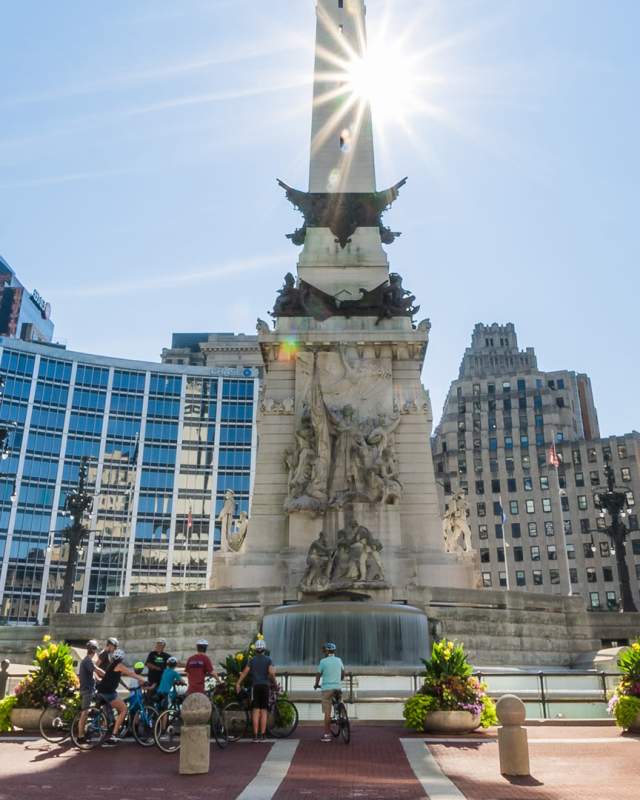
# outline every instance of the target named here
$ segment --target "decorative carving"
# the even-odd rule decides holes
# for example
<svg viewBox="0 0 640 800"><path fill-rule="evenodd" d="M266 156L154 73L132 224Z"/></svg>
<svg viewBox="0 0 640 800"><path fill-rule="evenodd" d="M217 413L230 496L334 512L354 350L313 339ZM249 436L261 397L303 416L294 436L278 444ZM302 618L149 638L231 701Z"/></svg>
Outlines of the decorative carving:
<svg viewBox="0 0 640 800"><path fill-rule="evenodd" d="M331 295L301 280L296 288L293 274L289 273L285 276L284 287L279 290L273 311L269 313L273 318L307 316L322 321L334 316L343 316L347 318L363 316L377 316L376 324L385 319L389 319L395 316L406 316L413 317L419 310L421 306L414 306L415 297L402 287L402 278L396 273L390 274L388 283L384 283L370 291L361 288L359 299L344 299Z"/></svg>
<svg viewBox="0 0 640 800"><path fill-rule="evenodd" d="M239 515L239 519L235 521L233 532L229 535L228 540L229 548L235 552L239 552L243 545L247 534L249 523L247 512L241 511Z"/></svg>
<svg viewBox="0 0 640 800"><path fill-rule="evenodd" d="M431 327L431 322L429 318L428 318L424 320L422 320L419 324L418 322L417 328L419 331L430 332L432 325Z"/></svg>
<svg viewBox="0 0 640 800"><path fill-rule="evenodd" d="M261 410L266 413L284 415L289 415L294 413L294 402L293 398L286 398L280 401L272 398L266 398L262 400L261 406Z"/></svg>
<svg viewBox="0 0 640 800"><path fill-rule="evenodd" d="M471 537L471 530L467 520L468 512L468 504L465 492L459 489L451 498L443 518L443 528L445 552L450 553L462 553L469 554L473 552Z"/></svg>
<svg viewBox="0 0 640 800"><path fill-rule="evenodd" d="M304 244L307 228L329 228L336 238L336 242L344 249L351 241L351 237L359 227L378 227L383 244L391 244L401 233L394 232L383 225L381 219L383 214L397 198L400 190L406 183L406 178L383 192L361 193L309 193L294 189L278 179L278 183L286 192L287 199L303 214L305 222L303 226L287 236L297 247Z"/></svg>
<svg viewBox="0 0 640 800"><path fill-rule="evenodd" d="M222 508L215 522L220 522L221 526L221 543L228 543L231 531L232 523L236 508L235 493L233 490L226 490L224 494L224 500Z"/></svg>
<svg viewBox="0 0 640 800"><path fill-rule="evenodd" d="M362 588L372 585L378 586L385 581L383 564L381 559L382 543L366 528L353 519L346 529L342 529L337 533L335 549L331 549L323 531L310 546L306 560L307 568L299 588L304 592L322 592L332 589Z"/></svg>
<svg viewBox="0 0 640 800"><path fill-rule="evenodd" d="M259 334L267 334L271 332L269 324L260 318L257 318L256 329Z"/></svg>

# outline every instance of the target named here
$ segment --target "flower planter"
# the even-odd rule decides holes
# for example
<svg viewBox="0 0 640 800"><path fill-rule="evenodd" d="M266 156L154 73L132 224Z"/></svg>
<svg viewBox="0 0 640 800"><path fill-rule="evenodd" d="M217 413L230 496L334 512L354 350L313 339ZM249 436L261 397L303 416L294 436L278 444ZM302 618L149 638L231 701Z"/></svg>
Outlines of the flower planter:
<svg viewBox="0 0 640 800"><path fill-rule="evenodd" d="M26 731L39 731L39 723L42 713L42 709L26 708L14 708L11 712L11 722L13 727Z"/></svg>
<svg viewBox="0 0 640 800"><path fill-rule="evenodd" d="M640 713L639 711L634 720L628 729L629 732L634 733L640 733Z"/></svg>
<svg viewBox="0 0 640 800"><path fill-rule="evenodd" d="M424 725L424 731L430 733L451 734L453 735L470 733L479 727L480 723L480 715L474 715L468 711L434 711L427 714Z"/></svg>

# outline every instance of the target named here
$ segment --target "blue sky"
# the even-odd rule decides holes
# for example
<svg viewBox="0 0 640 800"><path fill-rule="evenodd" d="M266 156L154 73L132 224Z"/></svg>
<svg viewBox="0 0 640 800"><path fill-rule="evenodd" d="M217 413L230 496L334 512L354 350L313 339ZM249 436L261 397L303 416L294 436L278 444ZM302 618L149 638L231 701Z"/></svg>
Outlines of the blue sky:
<svg viewBox="0 0 640 800"><path fill-rule="evenodd" d="M253 333L256 317L266 317L285 272L295 269L297 250L284 238L300 221L276 185L276 177L305 189L307 180L314 23L314 0L113 0L109 2L4 0L0 72L0 251L27 285L52 302L58 338L76 350L156 360L174 331L230 330ZM386 19L388 40L413 56L418 108L376 126L378 186L383 188L408 174L409 181L386 221L404 235L389 249L391 261L434 324L423 381L431 391L436 419L476 322L514 321L521 347L535 346L542 369L573 369L591 374L604 435L640 428L636 399L640 390L637 364L640 243L637 191L640 184L640 74L636 38L640 23L640 2L623 0L367 0L371 37Z"/></svg>

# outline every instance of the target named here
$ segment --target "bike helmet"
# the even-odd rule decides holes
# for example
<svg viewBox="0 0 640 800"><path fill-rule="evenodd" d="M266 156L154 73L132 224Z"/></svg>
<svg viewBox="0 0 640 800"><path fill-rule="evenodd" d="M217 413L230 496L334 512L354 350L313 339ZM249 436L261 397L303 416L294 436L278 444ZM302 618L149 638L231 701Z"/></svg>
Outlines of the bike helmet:
<svg viewBox="0 0 640 800"><path fill-rule="evenodd" d="M171 667L175 667L178 663L178 662L177 658L172 656L173 657L168 658L167 661L167 665Z"/></svg>
<svg viewBox="0 0 640 800"><path fill-rule="evenodd" d="M156 640L156 644L160 644L164 646L167 644L166 639L165 639L161 637L157 639Z"/></svg>
<svg viewBox="0 0 640 800"><path fill-rule="evenodd" d="M87 641L85 646L87 650L97 651L99 649L99 645L97 641L94 639L92 639Z"/></svg>
<svg viewBox="0 0 640 800"><path fill-rule="evenodd" d="M207 647L209 643L208 644L208 640L204 639L200 639L196 642L196 646L202 646Z"/></svg>
<svg viewBox="0 0 640 800"><path fill-rule="evenodd" d="M106 643L111 645L117 648L119 644L119 642L117 638L113 637L109 637L106 641Z"/></svg>
<svg viewBox="0 0 640 800"><path fill-rule="evenodd" d="M140 674L144 671L145 665L142 661L138 661L134 663L133 668L136 673L136 674Z"/></svg>
<svg viewBox="0 0 640 800"><path fill-rule="evenodd" d="M112 661L115 662L119 662L123 661L125 657L125 651L119 648L114 651L114 652L112 656Z"/></svg>
<svg viewBox="0 0 640 800"><path fill-rule="evenodd" d="M266 648L266 644L264 640L257 640L254 645L256 651L264 651Z"/></svg>
<svg viewBox="0 0 640 800"><path fill-rule="evenodd" d="M328 652L335 652L337 648L336 647L335 643L331 642L327 642L324 646L324 649Z"/></svg>

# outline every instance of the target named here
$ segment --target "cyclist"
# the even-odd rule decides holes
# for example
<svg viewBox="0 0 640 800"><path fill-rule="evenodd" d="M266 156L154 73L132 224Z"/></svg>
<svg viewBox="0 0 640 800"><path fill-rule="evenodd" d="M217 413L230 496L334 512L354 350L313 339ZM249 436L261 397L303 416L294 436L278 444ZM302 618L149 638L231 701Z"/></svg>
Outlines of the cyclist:
<svg viewBox="0 0 640 800"><path fill-rule="evenodd" d="M111 737L107 740L108 744L118 744L117 735L125 718L127 707L124 701L117 696L117 689L122 677L128 677L136 679L141 685L145 683L145 678L127 667L124 663L125 654L123 650L116 649L101 679L96 688L100 698L109 704L117 714Z"/></svg>
<svg viewBox="0 0 640 800"><path fill-rule="evenodd" d="M106 640L104 649L99 653L97 666L104 671L108 665L113 654L119 645L118 639L114 637L110 637Z"/></svg>
<svg viewBox="0 0 640 800"><path fill-rule="evenodd" d="M96 667L94 660L96 654L99 648L98 641L91 639L86 644L86 649L87 653L80 663L79 668L79 682L80 704L81 713L78 728L79 731L83 731L86 723L88 709L90 708L96 685L94 676L102 677L103 671Z"/></svg>
<svg viewBox="0 0 640 800"><path fill-rule="evenodd" d="M252 694L252 714L253 742L266 741L266 732L270 684L275 684L276 673L271 658L265 654L266 644L264 640L260 639L255 644L255 654L242 671L236 683L236 692L240 693L240 687L249 674L251 678Z"/></svg>
<svg viewBox="0 0 640 800"><path fill-rule="evenodd" d="M159 710L162 711L166 709L168 705L168 701L171 691L175 685L184 685L182 677L176 670L178 662L175 657L171 656L167 659L165 670L163 670L161 679L156 692L159 703Z"/></svg>
<svg viewBox="0 0 640 800"><path fill-rule="evenodd" d="M322 688L322 707L324 714L324 733L320 740L327 743L332 741L330 726L332 707L332 698L336 690L340 690L345 676L344 666L342 660L336 656L336 644L328 641L323 648L324 657L320 660L315 678L314 689Z"/></svg>
<svg viewBox="0 0 640 800"><path fill-rule="evenodd" d="M157 689L160 683L163 672L170 657L169 653L165 652L166 642L165 638L158 638L156 642L154 650L151 651L147 657L145 666L148 668L148 682L151 688Z"/></svg>
<svg viewBox="0 0 640 800"><path fill-rule="evenodd" d="M190 656L186 663L185 668L188 678L188 687L187 694L200 693L205 693L205 677L212 676L217 680L219 677L206 653L208 646L208 641L204 639L200 639L196 644L196 654Z"/></svg>

